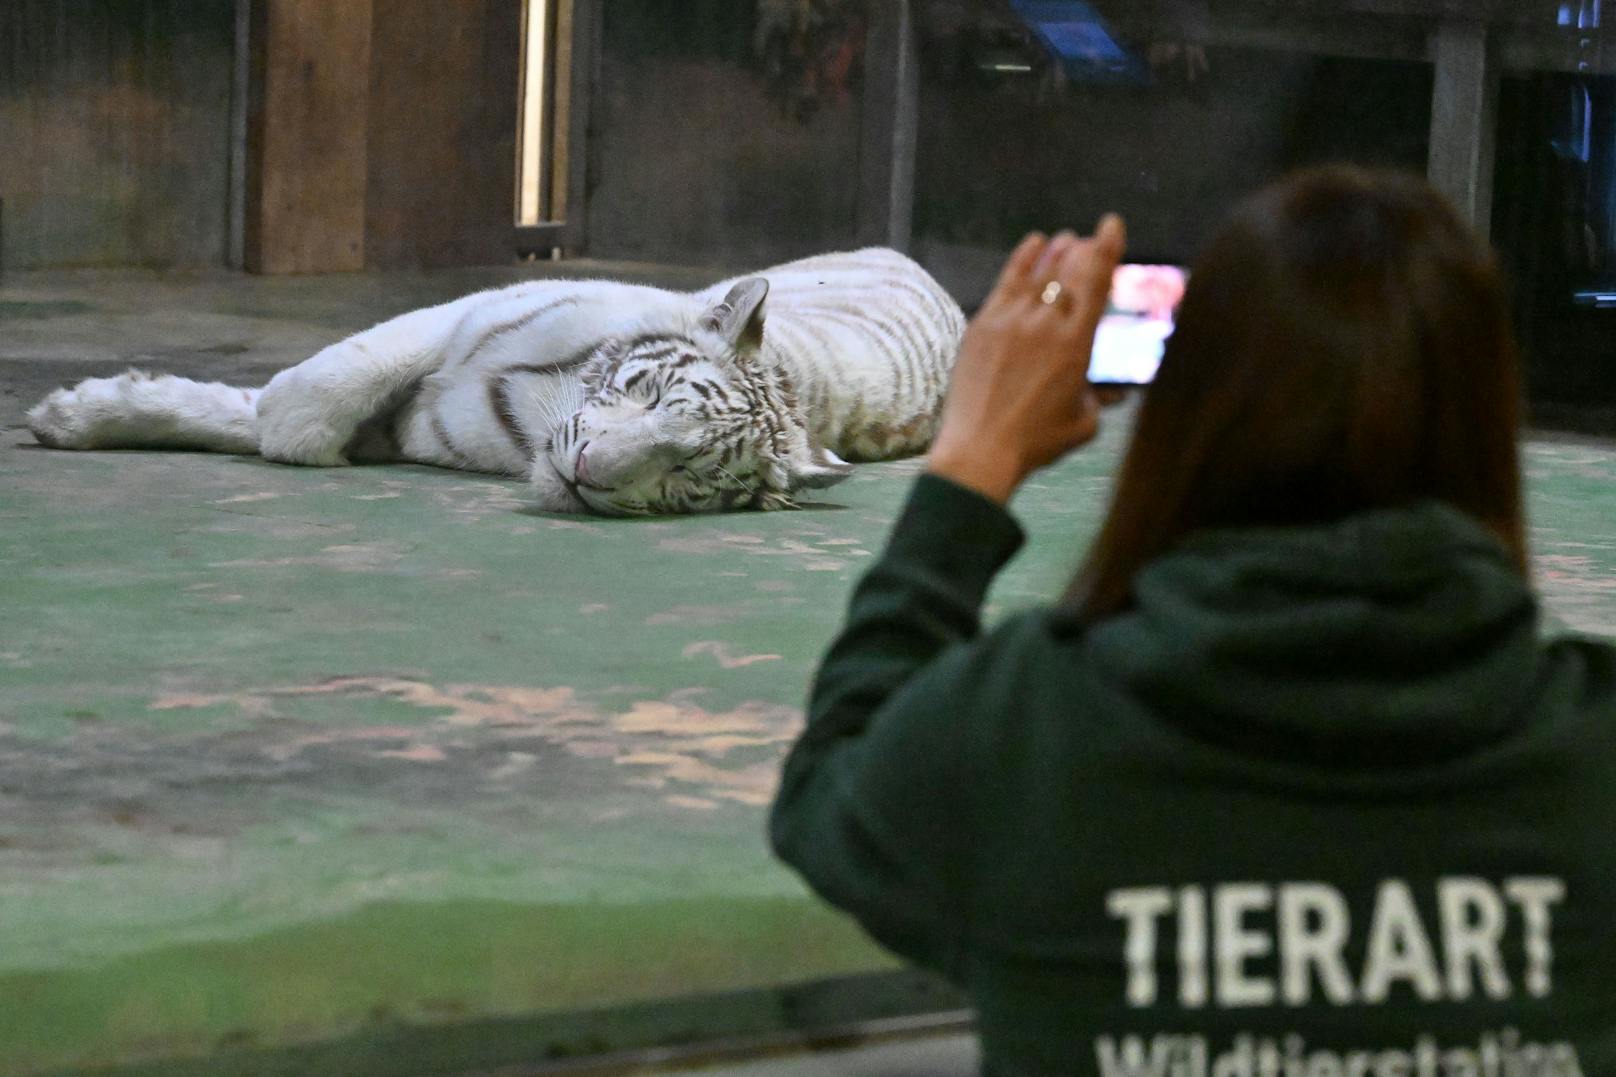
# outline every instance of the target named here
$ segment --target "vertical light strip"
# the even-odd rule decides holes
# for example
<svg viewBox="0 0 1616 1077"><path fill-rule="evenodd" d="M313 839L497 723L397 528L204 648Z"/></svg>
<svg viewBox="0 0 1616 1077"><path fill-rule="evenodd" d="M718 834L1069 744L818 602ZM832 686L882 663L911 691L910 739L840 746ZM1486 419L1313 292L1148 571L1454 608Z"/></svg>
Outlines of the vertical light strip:
<svg viewBox="0 0 1616 1077"><path fill-rule="evenodd" d="M521 116L521 148L518 223L524 225L538 224L543 220L544 208L541 204L542 173L545 163L543 130L545 109L548 9L549 0L525 0L524 71Z"/></svg>

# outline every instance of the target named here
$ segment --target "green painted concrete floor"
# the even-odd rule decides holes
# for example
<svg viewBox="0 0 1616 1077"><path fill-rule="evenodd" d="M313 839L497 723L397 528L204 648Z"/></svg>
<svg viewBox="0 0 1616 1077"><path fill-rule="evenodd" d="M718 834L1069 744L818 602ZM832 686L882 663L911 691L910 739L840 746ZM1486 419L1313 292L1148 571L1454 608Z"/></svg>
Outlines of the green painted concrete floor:
<svg viewBox="0 0 1616 1077"><path fill-rule="evenodd" d="M0 1073L27 1073L186 1058L237 1059L219 1072L427 1072L474 1062L378 1048L380 1062L247 1064L265 1050L318 1041L390 1044L389 1035L474 1029L482 1022L593 1012L889 971L894 965L769 858L761 827L780 758L799 726L805 682L858 574L879 548L918 463L871 464L803 512L629 521L554 517L527 509L520 483L415 467L303 470L221 455L43 451L21 429L21 411L51 386L136 365L248 383L384 316L542 269L290 279L100 273L18 275L0 284ZM1540 439L1527 452L1538 574L1555 625L1616 636L1616 445L1592 440ZM991 595L995 612L1056 592L1097 521L1129 416L1123 408L1098 444L1037 479L1016 502L1033 540ZM719 276L583 265L688 287ZM765 1005L753 1024L790 1023Z"/></svg>

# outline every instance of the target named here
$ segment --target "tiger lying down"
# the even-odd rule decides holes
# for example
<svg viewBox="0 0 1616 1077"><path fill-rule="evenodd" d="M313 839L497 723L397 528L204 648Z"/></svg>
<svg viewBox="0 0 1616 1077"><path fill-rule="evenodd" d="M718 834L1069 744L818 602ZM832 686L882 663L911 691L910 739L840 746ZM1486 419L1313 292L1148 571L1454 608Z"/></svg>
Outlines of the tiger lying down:
<svg viewBox="0 0 1616 1077"><path fill-rule="evenodd" d="M56 391L29 412L29 427L42 445L70 449L173 448L259 454L272 461L318 466L399 461L525 477L543 510L624 515L789 508L800 491L832 485L850 474L849 461L881 460L918 452L929 443L964 326L962 311L922 268L896 251L872 249L805 259L689 294L615 282L546 280L519 284L402 315L326 348L256 389L132 372Z"/></svg>

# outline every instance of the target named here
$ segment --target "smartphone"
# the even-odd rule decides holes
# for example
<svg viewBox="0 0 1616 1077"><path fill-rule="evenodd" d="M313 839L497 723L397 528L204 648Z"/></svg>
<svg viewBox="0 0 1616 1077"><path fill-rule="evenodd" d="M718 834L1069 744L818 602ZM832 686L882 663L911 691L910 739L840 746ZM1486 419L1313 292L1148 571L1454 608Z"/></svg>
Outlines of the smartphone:
<svg viewBox="0 0 1616 1077"><path fill-rule="evenodd" d="M1174 327L1177 307L1183 296L1189 273L1181 266L1144 264L1123 264L1115 271L1108 309L1098 328L1089 369L1090 381L1096 385L1126 387L1147 385L1153 380Z"/></svg>

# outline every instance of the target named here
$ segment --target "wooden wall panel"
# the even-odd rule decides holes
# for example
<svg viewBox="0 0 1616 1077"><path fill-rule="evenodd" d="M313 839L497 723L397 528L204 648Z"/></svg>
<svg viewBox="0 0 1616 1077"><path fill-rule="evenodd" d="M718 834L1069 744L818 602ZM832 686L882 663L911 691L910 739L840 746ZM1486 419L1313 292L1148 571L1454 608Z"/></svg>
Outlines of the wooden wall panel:
<svg viewBox="0 0 1616 1077"><path fill-rule="evenodd" d="M245 262L249 271L265 273L324 272L361 269L365 263L365 210L372 15L372 0L254 0L251 93L247 129L249 165L245 222Z"/></svg>
<svg viewBox="0 0 1616 1077"><path fill-rule="evenodd" d="M522 6L520 0L376 0L370 84L369 171L365 224L367 265L378 268L442 266L507 262L514 258L512 238L515 215L516 157Z"/></svg>
<svg viewBox="0 0 1616 1077"><path fill-rule="evenodd" d="M234 0L0 0L0 198L5 199L5 235L0 260L9 267L136 265L189 267L221 265L225 262Z"/></svg>
<svg viewBox="0 0 1616 1077"><path fill-rule="evenodd" d="M6 217L0 263L14 267L90 265L217 266L234 257L254 272L289 273L507 262L511 260L522 0L249 0L248 78L236 80L237 0L0 0L0 190ZM232 103L245 110L246 148L235 166L245 177L238 196L231 192ZM231 255L232 211L238 212L240 248Z"/></svg>

